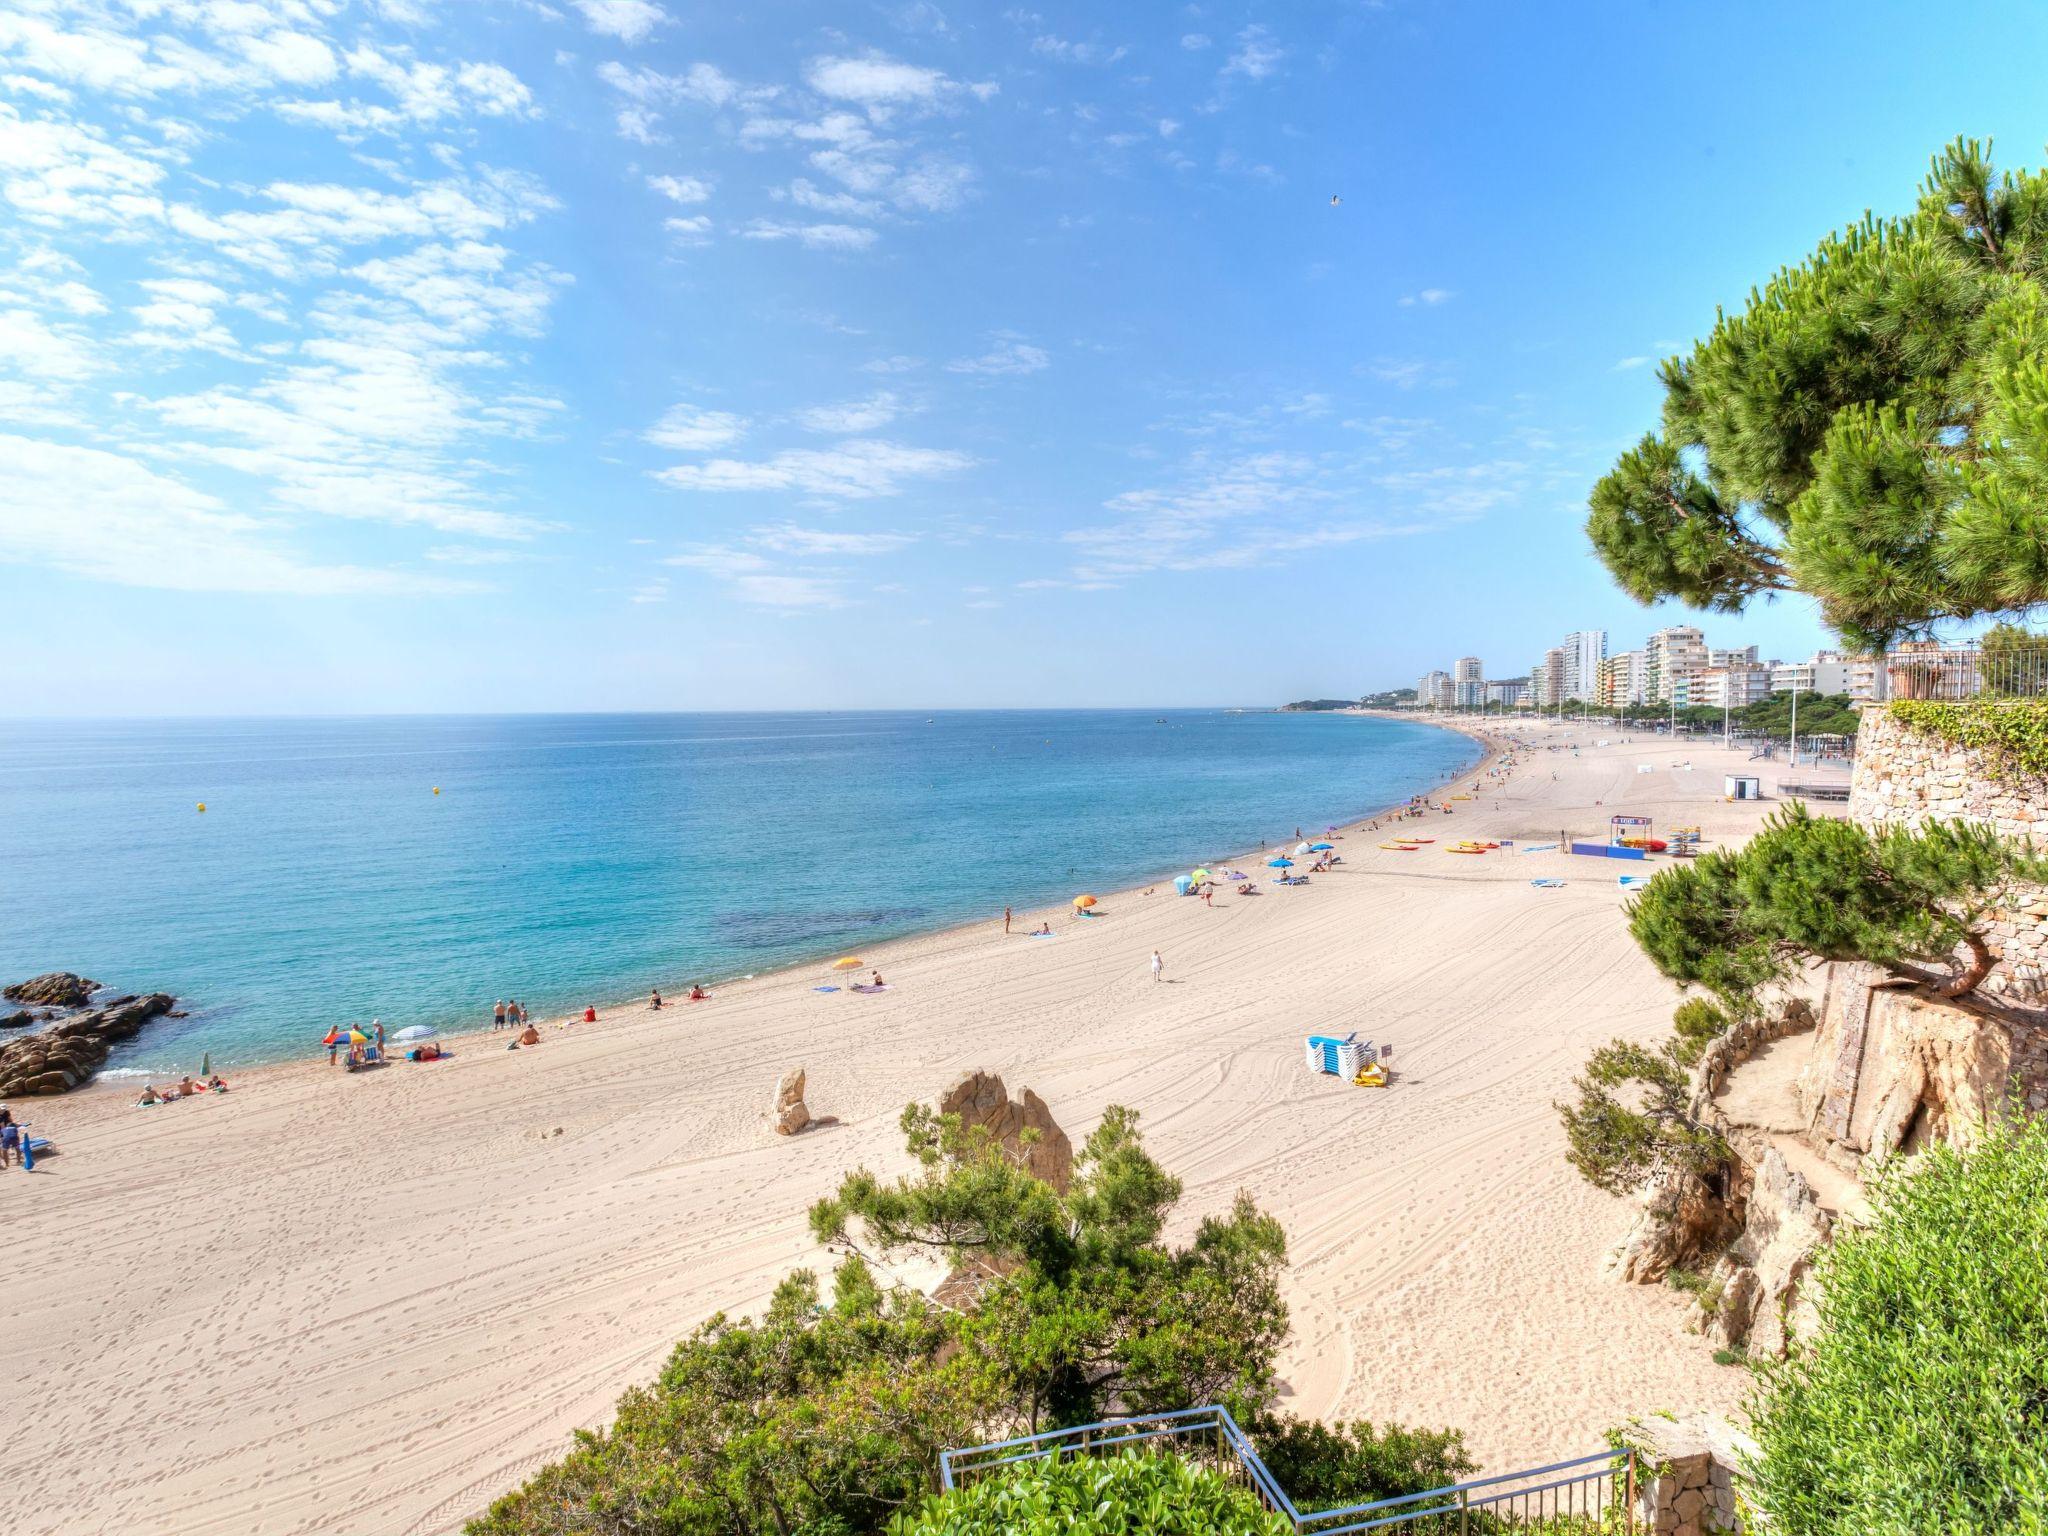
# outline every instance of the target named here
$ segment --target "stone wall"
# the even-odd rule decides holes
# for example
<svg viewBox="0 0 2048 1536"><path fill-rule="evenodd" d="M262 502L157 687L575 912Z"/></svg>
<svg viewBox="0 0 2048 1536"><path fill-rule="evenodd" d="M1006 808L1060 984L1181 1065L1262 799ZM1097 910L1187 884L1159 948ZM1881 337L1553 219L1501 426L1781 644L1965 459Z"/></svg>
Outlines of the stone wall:
<svg viewBox="0 0 2048 1536"><path fill-rule="evenodd" d="M1649 1536L1712 1536L1744 1530L1738 1488L1744 1465L1756 1456L1755 1442L1728 1421L1716 1416L1698 1416L1683 1420L1655 1417L1632 1421L1621 1431L1624 1442L1636 1451L1642 1468L1635 1514L1638 1527Z"/></svg>
<svg viewBox="0 0 2048 1536"><path fill-rule="evenodd" d="M1984 755L1905 726L1884 709L1866 709L1858 734L1849 805L1850 818L1868 827L1915 826L1929 820L1966 820L1989 823L2006 835L2033 838L2048 847L2048 784L2017 783L1994 775ZM2030 888L2013 909L1995 916L1988 943L2000 960L1980 991L2020 1006L2038 1007L2048 1003L2048 891Z"/></svg>

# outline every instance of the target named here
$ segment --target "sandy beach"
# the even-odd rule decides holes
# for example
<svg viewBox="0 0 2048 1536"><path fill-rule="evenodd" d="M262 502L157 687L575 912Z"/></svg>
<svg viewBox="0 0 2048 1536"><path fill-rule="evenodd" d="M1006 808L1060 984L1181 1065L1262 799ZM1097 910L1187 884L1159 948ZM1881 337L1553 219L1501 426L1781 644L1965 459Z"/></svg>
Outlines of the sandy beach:
<svg viewBox="0 0 2048 1536"><path fill-rule="evenodd" d="M1533 745L1508 785L1404 828L1439 843L1405 854L1349 828L1337 871L1254 897L1105 893L1096 919L1036 911L862 951L891 984L882 995L814 992L822 967L722 987L708 1004L613 1008L514 1054L487 1033L454 1039L454 1060L350 1076L318 1059L238 1075L231 1094L141 1111L113 1087L24 1106L63 1150L30 1177L0 1175L10 1303L0 1359L15 1411L0 1450L8 1529L25 1533L446 1533L608 1414L623 1388L652 1376L673 1344L712 1312L754 1309L789 1268L829 1262L806 1232L805 1207L854 1165L905 1169L896 1116L972 1066L1038 1090L1077 1143L1112 1101L1137 1108L1149 1145L1184 1182L1187 1226L1244 1188L1288 1230L1293 1334L1283 1365L1290 1407L1305 1414L1458 1426L1492 1471L1598 1450L1606 1427L1628 1412L1733 1406L1745 1379L1681 1331L1684 1297L1602 1280L1599 1261L1626 1215L1567 1168L1553 1108L1593 1044L1663 1032L1675 995L1627 939L1616 874L1645 867L1548 853L1451 857L1453 838L1600 839L1616 811L1702 827L1709 843L1743 837L1775 803L1724 803L1721 773L1748 760L1708 742L1635 738L1602 724L1512 726ZM1372 1092L1303 1070L1303 1035L1350 1031L1394 1045L1394 1086ZM779 1071L807 1066L810 1109L829 1122L792 1140L771 1135L764 1116Z"/></svg>

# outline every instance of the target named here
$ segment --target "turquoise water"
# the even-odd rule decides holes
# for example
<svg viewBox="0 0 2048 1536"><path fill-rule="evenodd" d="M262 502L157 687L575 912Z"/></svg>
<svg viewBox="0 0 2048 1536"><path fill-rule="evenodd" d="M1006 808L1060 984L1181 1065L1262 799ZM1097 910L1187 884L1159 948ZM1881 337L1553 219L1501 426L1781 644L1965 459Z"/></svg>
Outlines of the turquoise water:
<svg viewBox="0 0 2048 1536"><path fill-rule="evenodd" d="M484 1023L493 999L516 995L538 1014L755 972L908 933L1133 883L1371 811L1438 782L1478 757L1469 739L1422 725L1354 717L1183 711L1009 712L372 718L313 720L15 723L0 729L0 977L73 969L124 990L169 990L191 1017L154 1024L109 1067L149 1071L193 1065L202 1048L228 1064L307 1054L331 1022L380 1016L388 1027Z"/></svg>

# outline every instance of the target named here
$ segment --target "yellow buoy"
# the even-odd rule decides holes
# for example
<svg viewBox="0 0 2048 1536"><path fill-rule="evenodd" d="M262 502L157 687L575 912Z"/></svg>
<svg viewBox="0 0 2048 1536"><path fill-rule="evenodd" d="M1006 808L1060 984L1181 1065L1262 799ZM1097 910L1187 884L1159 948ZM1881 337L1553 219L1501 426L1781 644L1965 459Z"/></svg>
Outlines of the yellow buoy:
<svg viewBox="0 0 2048 1536"><path fill-rule="evenodd" d="M436 786L433 789L433 794L437 796L441 793L440 787Z"/></svg>
<svg viewBox="0 0 2048 1536"><path fill-rule="evenodd" d="M204 813L207 808L205 802L199 802L197 805L197 811L200 813Z"/></svg>

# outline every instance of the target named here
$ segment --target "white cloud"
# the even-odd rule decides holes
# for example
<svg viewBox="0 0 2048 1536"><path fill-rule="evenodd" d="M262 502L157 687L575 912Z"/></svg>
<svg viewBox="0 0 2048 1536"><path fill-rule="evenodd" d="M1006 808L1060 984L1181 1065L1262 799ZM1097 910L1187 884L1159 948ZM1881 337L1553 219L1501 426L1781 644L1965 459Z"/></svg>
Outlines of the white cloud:
<svg viewBox="0 0 2048 1536"><path fill-rule="evenodd" d="M754 605L782 609L834 609L848 606L839 578L829 575L793 574L777 570L766 557L755 551L718 545L702 545L665 559L667 565L704 571L732 588L739 598Z"/></svg>
<svg viewBox="0 0 2048 1536"><path fill-rule="evenodd" d="M832 405L811 407L797 412L795 419L805 430L834 435L855 435L874 431L893 422L902 411L897 396L884 390L863 400Z"/></svg>
<svg viewBox="0 0 2048 1536"><path fill-rule="evenodd" d="M1649 365L1655 360L1651 357L1646 355L1636 355L1620 359L1614 365L1614 371L1629 371L1639 369Z"/></svg>
<svg viewBox="0 0 2048 1536"><path fill-rule="evenodd" d="M672 217L664 220L663 229L679 244L697 246L708 244L713 226L710 217L703 215Z"/></svg>
<svg viewBox="0 0 2048 1536"><path fill-rule="evenodd" d="M930 107L961 88L941 71L909 64L872 50L863 55L850 57L823 56L810 61L804 76L812 89L829 98L854 102L874 113L905 105Z"/></svg>
<svg viewBox="0 0 2048 1536"><path fill-rule="evenodd" d="M348 52L345 60L349 74L381 87L395 99L389 107L352 100L294 100L277 103L276 110L288 119L320 125L345 135L369 131L395 132L469 114L489 117L528 116L534 111L530 89L510 71L495 63L439 64L419 61L406 49L381 50L365 42Z"/></svg>
<svg viewBox="0 0 2048 1536"><path fill-rule="evenodd" d="M1178 133L1182 125L1179 121L1171 118L1161 118L1157 124L1157 131L1162 138L1172 138Z"/></svg>
<svg viewBox="0 0 2048 1536"><path fill-rule="evenodd" d="M48 317L35 308L0 308L0 369L43 381L77 381L101 370L106 365L89 333L81 327Z"/></svg>
<svg viewBox="0 0 2048 1536"><path fill-rule="evenodd" d="M645 435L646 442L683 452L701 452L727 446L745 434L748 424L745 418L730 412L705 410L690 404L678 404L671 407Z"/></svg>
<svg viewBox="0 0 2048 1536"><path fill-rule="evenodd" d="M1092 66L1105 66L1120 61L1128 51L1123 45L1112 47L1097 41L1075 41L1048 34L1041 34L1033 39L1031 46L1034 53L1063 62Z"/></svg>
<svg viewBox="0 0 2048 1536"><path fill-rule="evenodd" d="M924 365L924 359L907 355L895 355L876 359L862 365L862 371L874 374L891 375L914 371Z"/></svg>
<svg viewBox="0 0 2048 1536"><path fill-rule="evenodd" d="M808 248L841 251L865 250L873 245L877 237L873 229L834 223L805 224L787 221L756 219L740 230L744 238L765 241L797 240Z"/></svg>
<svg viewBox="0 0 2048 1536"><path fill-rule="evenodd" d="M1452 291L1442 288L1432 287L1401 297L1399 302L1402 307L1434 307L1444 303L1454 296Z"/></svg>
<svg viewBox="0 0 2048 1536"><path fill-rule="evenodd" d="M167 350L209 350L233 356L239 350L235 339L217 319L217 309L230 301L230 294L212 283L188 278L142 280L139 285L149 296L147 302L132 309L137 327L128 339L135 344Z"/></svg>
<svg viewBox="0 0 2048 1536"><path fill-rule="evenodd" d="M947 371L964 374L993 375L1023 375L1041 371L1049 366L1050 356L1045 350L1008 333L999 333L994 343L988 351L977 357L957 359L947 364Z"/></svg>
<svg viewBox="0 0 2048 1536"><path fill-rule="evenodd" d="M706 202L712 196L712 189L708 182L693 176L658 175L646 177L648 187L675 202L684 205Z"/></svg>
<svg viewBox="0 0 2048 1536"><path fill-rule="evenodd" d="M44 566L121 585L191 591L311 595L421 594L464 590L462 583L395 570L308 563L277 543L263 521L227 511L216 498L128 457L101 450L0 434L0 461L8 465L8 514L0 520L0 560Z"/></svg>
<svg viewBox="0 0 2048 1536"><path fill-rule="evenodd" d="M764 460L715 459L700 465L680 465L656 473L656 478L675 489L710 492L787 491L828 499L865 499L900 494L908 481L946 475L970 468L975 461L965 453L900 445L883 440L850 439L825 450L786 450Z"/></svg>
<svg viewBox="0 0 2048 1536"><path fill-rule="evenodd" d="M617 38L629 44L636 44L644 40L669 19L662 7L649 0L570 0L592 32Z"/></svg>
<svg viewBox="0 0 2048 1536"><path fill-rule="evenodd" d="M1200 33L1189 33L1182 36L1180 43L1183 49L1189 51L1200 51L1209 48L1213 41L1208 35Z"/></svg>
<svg viewBox="0 0 2048 1536"><path fill-rule="evenodd" d="M751 531L750 542L769 550L809 557L868 556L890 553L916 542L912 536L891 532L864 532L817 529L785 523L761 527Z"/></svg>
<svg viewBox="0 0 2048 1536"><path fill-rule="evenodd" d="M159 163L111 142L96 128L65 120L24 116L12 106L0 101L0 194L26 220L44 226L99 225L125 230L154 224L164 210L157 190L166 173Z"/></svg>
<svg viewBox="0 0 2048 1536"><path fill-rule="evenodd" d="M1270 32L1262 25L1252 24L1239 31L1236 41L1237 46L1220 72L1225 76L1239 75L1254 81L1264 80L1276 72L1285 54L1272 40Z"/></svg>

